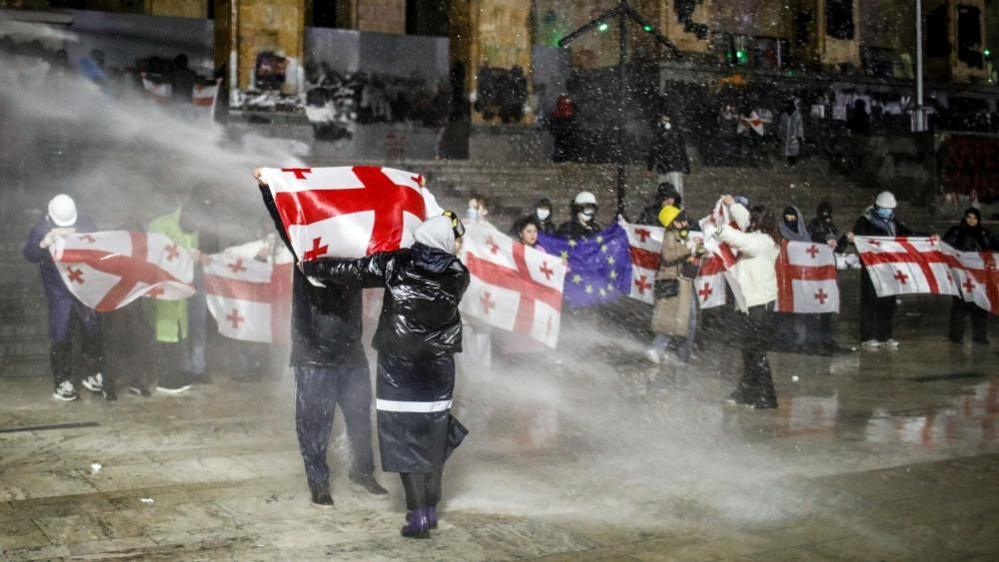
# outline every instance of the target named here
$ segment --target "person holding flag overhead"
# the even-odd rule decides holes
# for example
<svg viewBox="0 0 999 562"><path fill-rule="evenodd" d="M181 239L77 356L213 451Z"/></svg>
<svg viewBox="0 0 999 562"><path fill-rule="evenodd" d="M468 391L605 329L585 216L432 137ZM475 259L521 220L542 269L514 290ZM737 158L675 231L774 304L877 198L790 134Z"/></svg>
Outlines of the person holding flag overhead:
<svg viewBox="0 0 999 562"><path fill-rule="evenodd" d="M407 538L429 538L429 531L437 526L437 506L441 496L441 484L444 461L468 432L450 414L455 377L454 354L462 350L462 324L458 306L469 284L469 271L456 256L457 240L465 233L461 221L449 210L445 215L428 218L415 232L416 243L410 248L378 253L359 259L324 258L300 263L302 271L307 276L332 285L328 292L384 286L385 292L380 320L371 345L378 351L376 403L382 470L400 473L406 496L408 522L400 531Z"/></svg>
<svg viewBox="0 0 999 562"><path fill-rule="evenodd" d="M362 346L362 293L359 288L342 286L332 289L317 286L310 282L300 269L296 267L292 283L292 340L291 363L295 370L296 386L296 430L304 463L313 505L324 508L333 506L330 472L326 456L337 403L343 410L347 436L351 446L353 463L348 478L374 495L386 495L387 491L374 478L374 458L371 441L371 386L368 363ZM274 221L277 231L290 251L295 252L269 186L258 169L255 173L264 202Z"/></svg>
<svg viewBox="0 0 999 562"><path fill-rule="evenodd" d="M772 318L778 291L775 265L780 252L778 229L772 213L765 206L755 206L749 211L728 194L722 200L736 226L729 224L718 224L716 235L719 241L728 245L738 252L738 258L732 268L732 273L742 296L742 301L738 304L742 319L740 333L744 371L737 388L729 397L729 402L748 406L758 409L777 409L777 399L767 355L771 343L773 328Z"/></svg>

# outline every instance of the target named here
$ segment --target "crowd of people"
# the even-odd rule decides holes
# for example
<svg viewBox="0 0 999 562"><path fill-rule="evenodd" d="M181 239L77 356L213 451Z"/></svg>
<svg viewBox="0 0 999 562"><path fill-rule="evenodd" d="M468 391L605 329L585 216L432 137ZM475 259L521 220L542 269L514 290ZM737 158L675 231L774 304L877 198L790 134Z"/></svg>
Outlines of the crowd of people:
<svg viewBox="0 0 999 562"><path fill-rule="evenodd" d="M400 473L408 508L404 537L426 537L436 525L444 462L467 432L451 414L457 362L470 358L488 365L494 338L503 339L491 329L463 320L457 309L469 282L469 272L456 256L466 222L488 222L491 204L487 196L472 196L463 220L451 212L426 220L417 230L412 248L350 260L326 258L298 264L292 277L291 360L296 382L296 428L312 501L317 506L333 505L326 456L336 405L342 407L353 454L348 479L375 496L388 493L375 478L371 421L372 387L362 334L362 288L384 287L385 295L372 345L377 354L374 396L382 469ZM730 272L742 294L729 318L729 344L741 350L742 375L727 401L760 410L779 406L767 353L772 350L831 353L855 351L834 341L832 314L792 314L775 311L778 290L775 265L783 240L820 242L842 254L857 236L919 236L894 214L898 203L890 192L882 192L846 233L836 227L832 206L823 201L808 224L800 210L790 205L779 212L735 194L720 197L725 221L712 214L710 232L693 235L699 229L674 186L664 181L636 223L665 227L659 266L655 279L647 359L666 368L691 361L702 315L693 283L707 254L703 236L711 236L739 253ZM22 254L38 266L48 302L54 398L65 401L77 400L77 385L115 401L117 387L148 398L153 390L171 395L187 392L192 384L210 382L205 360L208 326L202 269L221 248L210 227L216 203L207 185L198 185L184 204L147 225L144 231L161 234L194 256L196 294L188 299L139 301L101 315L79 302L68 289L51 256L50 247L67 234L94 232L96 227L66 194L51 199L46 216L32 228ZM598 201L594 194L583 190L569 202L569 220L555 225L552 201L540 197L531 213L514 221L509 232L522 244L544 251L540 233L573 240L591 238L605 228L597 221ZM892 331L896 297L878 297L868 274L861 273L860 344L868 350L899 348ZM979 210L970 207L959 224L946 231L942 240L962 251L999 251L999 240L982 225ZM969 316L974 343L987 343L986 311L955 297L951 313L950 340L961 343ZM268 187L261 182L261 193L283 243L255 245L253 258L265 261L291 248ZM145 351L155 356L155 370L136 369ZM72 358L77 340L83 353L81 363ZM124 223L119 229L143 230L143 225Z"/></svg>

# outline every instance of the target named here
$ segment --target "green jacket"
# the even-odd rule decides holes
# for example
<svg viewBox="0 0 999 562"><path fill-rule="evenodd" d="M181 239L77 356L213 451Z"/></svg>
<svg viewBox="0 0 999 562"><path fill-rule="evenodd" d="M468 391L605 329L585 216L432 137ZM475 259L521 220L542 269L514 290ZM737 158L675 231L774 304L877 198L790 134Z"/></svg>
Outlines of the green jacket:
<svg viewBox="0 0 999 562"><path fill-rule="evenodd" d="M172 301L156 300L148 299L152 311L151 317L156 333L157 342L176 343L186 338L188 330L187 299ZM181 207L175 211L154 220L149 224L148 232L164 234L179 246L188 249L198 249L198 233L185 233L180 226Z"/></svg>

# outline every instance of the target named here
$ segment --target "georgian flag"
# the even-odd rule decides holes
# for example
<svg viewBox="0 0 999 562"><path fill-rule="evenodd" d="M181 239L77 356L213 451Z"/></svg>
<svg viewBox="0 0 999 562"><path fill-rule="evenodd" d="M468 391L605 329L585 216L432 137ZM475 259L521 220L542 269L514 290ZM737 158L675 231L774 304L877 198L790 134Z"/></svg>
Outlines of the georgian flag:
<svg viewBox="0 0 999 562"><path fill-rule="evenodd" d="M856 236L855 244L878 296L882 297L906 294L943 294L957 296L961 295L952 268L957 262L953 255L954 250L945 244L927 237L870 237Z"/></svg>
<svg viewBox="0 0 999 562"><path fill-rule="evenodd" d="M309 261L324 257L357 258L383 251L390 251L413 245L415 229L428 217L439 215L442 211L433 196L423 185L423 177L411 172L374 166L316 168L261 168L261 180L271 191L279 217L298 260Z"/></svg>
<svg viewBox="0 0 999 562"><path fill-rule="evenodd" d="M534 248L524 246L488 224L477 223L467 225L459 257L470 271L470 283L459 307L463 316L476 319L486 324L508 331L526 335L552 348L556 347L558 341L566 267L561 259Z"/></svg>
<svg viewBox="0 0 999 562"><path fill-rule="evenodd" d="M205 108L214 108L219 89L219 80L213 84L207 85L195 84L192 93L192 105Z"/></svg>
<svg viewBox="0 0 999 562"><path fill-rule="evenodd" d="M203 279L208 309L215 319L221 334L232 339L267 343L286 340L290 321L291 284L292 264L289 260L274 264L245 257L238 257L232 252L227 251L211 256L211 262L204 267Z"/></svg>
<svg viewBox="0 0 999 562"><path fill-rule="evenodd" d="M121 308L142 296L164 300L177 300L191 297L195 291L193 284L194 260L190 252L174 243L163 234L120 231L105 231L90 233L72 233L60 239L50 247L54 262L68 290L83 303L99 312L104 312Z"/></svg>
<svg viewBox="0 0 999 562"><path fill-rule="evenodd" d="M651 304L655 303L653 288L654 282L660 263L663 239L665 229L661 227L630 224L621 219L620 224L627 234L629 242L632 265L632 277L631 290L629 296L634 299Z"/></svg>
<svg viewBox="0 0 999 562"><path fill-rule="evenodd" d="M840 301L837 279L836 261L833 250L828 245L809 242L784 240L781 244L781 251L776 264L778 289L777 311L781 312L796 313L838 313Z"/></svg>
<svg viewBox="0 0 999 562"><path fill-rule="evenodd" d="M694 284L694 288L698 303L701 309L713 308L726 304L726 274L727 270L721 257L717 255L711 255L702 258L700 270Z"/></svg>
<svg viewBox="0 0 999 562"><path fill-rule="evenodd" d="M172 85L168 82L163 82L157 81L161 78L157 75L152 75L145 73L141 73L141 79L143 87L146 93L158 103L163 104L169 104L172 98Z"/></svg>
<svg viewBox="0 0 999 562"><path fill-rule="evenodd" d="M989 311L993 314L999 314L999 269L997 269L997 254L990 252L960 252L955 250L951 252L957 264L952 270L963 300L974 303L979 307Z"/></svg>

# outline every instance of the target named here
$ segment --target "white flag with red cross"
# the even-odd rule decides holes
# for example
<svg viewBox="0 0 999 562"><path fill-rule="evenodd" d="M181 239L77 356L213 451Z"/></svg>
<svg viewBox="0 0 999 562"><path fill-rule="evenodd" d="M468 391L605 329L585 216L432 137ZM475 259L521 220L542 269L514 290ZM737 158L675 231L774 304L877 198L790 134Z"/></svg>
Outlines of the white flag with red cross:
<svg viewBox="0 0 999 562"><path fill-rule="evenodd" d="M193 284L194 258L188 250L180 247L163 234L120 231L105 231L90 233L74 233L58 240L50 249L56 266L69 291L86 305L100 312L104 312L121 308L142 296L166 300L178 300L192 296L195 291Z"/></svg>
<svg viewBox="0 0 999 562"><path fill-rule="evenodd" d="M153 74L141 73L141 79L144 91L149 96L158 103L163 104L167 104L171 102L172 98L172 85L168 82L163 81L162 77Z"/></svg>
<svg viewBox="0 0 999 562"><path fill-rule="evenodd" d="M215 105L219 89L220 80L208 85L199 84L195 84L192 91L192 106L209 109L213 109Z"/></svg>
<svg viewBox="0 0 999 562"><path fill-rule="evenodd" d="M943 294L957 296L961 294L952 270L957 263L951 248L933 238L919 237L870 237L856 236L855 244L878 296L882 297L906 294Z"/></svg>
<svg viewBox="0 0 999 562"><path fill-rule="evenodd" d="M554 349L558 343L564 282L567 268L560 258L521 244L487 224L469 224L466 229L460 256L470 273L470 284L460 304L460 311L464 316L507 331L524 334Z"/></svg>
<svg viewBox="0 0 999 562"><path fill-rule="evenodd" d="M655 303L653 288L654 282L660 263L663 238L665 229L661 227L631 224L620 219L620 224L628 235L632 265L632 279L630 297L651 304Z"/></svg>
<svg viewBox="0 0 999 562"><path fill-rule="evenodd" d="M325 257L356 258L384 251L390 251L413 245L415 229L428 217L441 214L442 210L425 186L422 176L411 172L375 166L315 168L261 168L261 180L269 187L279 216L295 254L303 262Z"/></svg>
<svg viewBox="0 0 999 562"><path fill-rule="evenodd" d="M702 259L698 275L695 279L694 287L700 309L714 308L726 304L726 289L727 285L725 275L727 271L722 257L713 254Z"/></svg>
<svg viewBox="0 0 999 562"><path fill-rule="evenodd" d="M204 266L204 285L208 309L215 319L221 334L229 338L246 341L265 342L286 341L290 322L292 262L272 264L254 259L235 258L226 252L211 255L211 262Z"/></svg>
<svg viewBox="0 0 999 562"><path fill-rule="evenodd" d="M951 252L957 264L952 270L963 300L974 303L981 308L989 311L993 314L999 314L999 269L997 269L997 254L990 252L960 252L955 250Z"/></svg>
<svg viewBox="0 0 999 562"><path fill-rule="evenodd" d="M836 263L833 250L826 244L786 240L781 242L781 250L776 264L778 289L777 311L788 313L834 313L839 312L840 297L838 289Z"/></svg>

